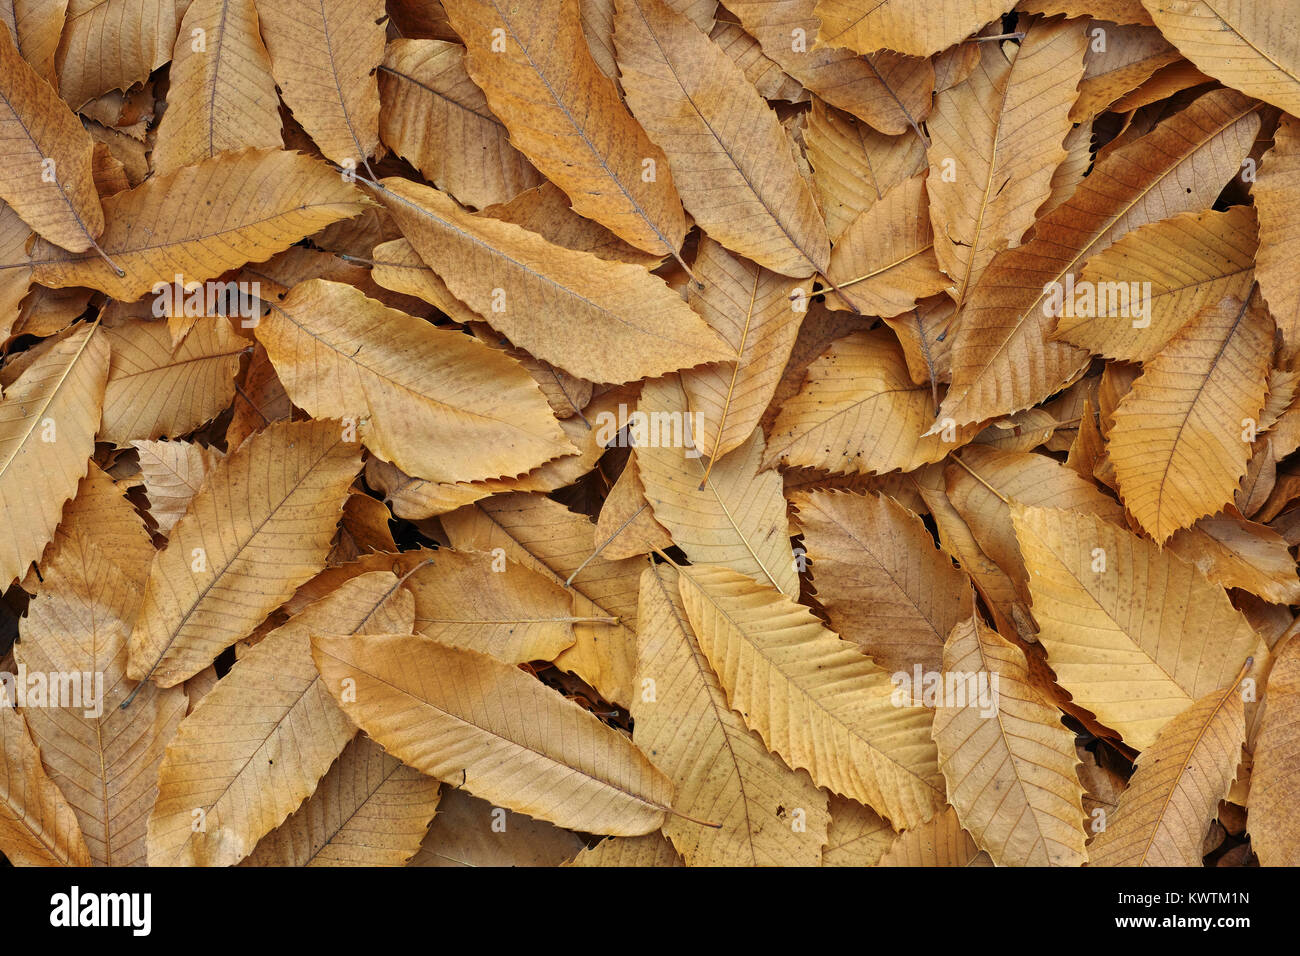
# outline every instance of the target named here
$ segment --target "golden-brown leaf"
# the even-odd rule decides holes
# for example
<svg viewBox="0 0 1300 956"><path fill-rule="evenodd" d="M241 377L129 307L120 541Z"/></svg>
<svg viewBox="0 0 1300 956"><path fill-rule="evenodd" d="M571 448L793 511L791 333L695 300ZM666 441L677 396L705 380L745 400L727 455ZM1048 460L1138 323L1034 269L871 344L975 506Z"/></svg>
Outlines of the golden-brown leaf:
<svg viewBox="0 0 1300 956"><path fill-rule="evenodd" d="M943 807L943 784L930 734L932 715L923 708L894 702L889 675L852 645L824 628L810 612L776 590L728 568L691 567L682 569L678 586L695 635L727 695L728 702L789 766L808 770L816 784L870 806L898 827L914 827Z"/></svg>
<svg viewBox="0 0 1300 956"><path fill-rule="evenodd" d="M253 0L191 0L177 35L170 72L167 109L158 125L156 144L151 156L156 176L225 152L249 147L278 149L283 144L276 86L271 73L271 62L262 40L258 15Z"/></svg>
<svg viewBox="0 0 1300 956"><path fill-rule="evenodd" d="M4 516L7 531L0 538L0 581L5 585L22 575L52 539L65 502L73 496L88 467L99 425L109 362L109 348L95 326L86 325L74 331L38 356L5 391L0 403L0 515Z"/></svg>
<svg viewBox="0 0 1300 956"><path fill-rule="evenodd" d="M349 715L389 753L422 772L455 784L498 805L567 827L595 833L629 836L651 832L661 825L672 800L672 786L624 736L519 669L476 652L450 647L426 637L394 634L351 637L317 634L312 637L313 655L323 679ZM345 678L356 693L344 693Z"/></svg>
<svg viewBox="0 0 1300 956"><path fill-rule="evenodd" d="M976 843L999 866L1079 866L1085 861L1082 795L1073 733L1061 723L1061 714L1031 682L1025 653L974 616L954 626L943 651L944 694L936 707L933 731L950 803ZM951 699L947 687L956 690Z"/></svg>
<svg viewBox="0 0 1300 956"><path fill-rule="evenodd" d="M168 548L156 556L131 638L129 676L138 680L151 678L162 687L172 686L206 667L222 650L252 631L260 621L323 566L348 488L360 467L360 445L346 440L340 422L328 419L309 423L277 423L256 434L214 467L171 533Z"/></svg>
<svg viewBox="0 0 1300 956"><path fill-rule="evenodd" d="M614 36L622 85L630 108L650 137L666 154L685 207L707 234L728 248L773 271L801 279L827 270L831 248L822 216L792 154L792 146L776 116L733 61L714 42L662 0L617 0Z"/></svg>
<svg viewBox="0 0 1300 956"><path fill-rule="evenodd" d="M640 584L637 678L642 687L651 686L654 694L633 697L634 741L676 785L678 814L665 820L664 833L691 866L819 865L830 819L825 796L802 771L793 771L767 750L759 736L746 727L739 714L728 708L726 697L691 628L678 591L678 573L665 564L653 564L642 573ZM693 819L721 825L718 829L702 826Z"/></svg>
<svg viewBox="0 0 1300 956"><path fill-rule="evenodd" d="M599 71L582 34L577 0L525 0L508 6L495 0L444 0L448 18L466 44L468 73L485 93L493 113L509 128L512 144L569 196L577 213L597 221L634 246L648 252L677 254L688 228L666 159L624 107L614 82Z"/></svg>
<svg viewBox="0 0 1300 956"><path fill-rule="evenodd" d="M385 36L383 0L262 0L258 4L262 35L270 55L271 69L286 104L326 158L347 168L360 169L379 147L379 91L375 71L383 59Z"/></svg>
<svg viewBox="0 0 1300 956"><path fill-rule="evenodd" d="M405 180L385 179L380 196L420 256L446 283L449 291L517 345L553 365L592 381L624 382L726 358L732 354L715 333L672 290L641 267L602 260L592 254L566 249L515 225L466 213L443 193Z"/></svg>
<svg viewBox="0 0 1300 956"><path fill-rule="evenodd" d="M1034 614L1042 628L1039 637L1062 687L1107 726L1121 733L1126 743L1140 751L1152 745L1163 726L1206 695L1224 686L1262 642L1242 615L1231 606L1223 589L1210 583L1183 559L1093 515L1012 505L1012 517L1030 578Z"/></svg>
<svg viewBox="0 0 1300 956"><path fill-rule="evenodd" d="M1194 316L1146 366L1114 413L1107 446L1123 502L1144 529L1162 544L1175 532L1230 502L1247 468L1254 431L1250 426L1263 410L1274 335L1274 323L1263 307L1228 296Z"/></svg>
<svg viewBox="0 0 1300 956"><path fill-rule="evenodd" d="M424 321L386 307L350 285L316 279L298 285L255 330L293 402L315 416L353 419L359 440L378 455L417 477L450 482L516 476L573 450L535 382L515 360L460 333L436 328Z"/></svg>
<svg viewBox="0 0 1300 956"><path fill-rule="evenodd" d="M322 628L344 633L376 633L411 628L414 602L391 572L376 571L354 577L277 628L249 650L184 719L160 769L158 799L149 818L149 858L152 866L230 866L252 852L259 840L277 826L311 794L355 732L353 722L339 709L311 659L310 635ZM202 829L193 827L195 809L201 811Z"/></svg>
<svg viewBox="0 0 1300 956"><path fill-rule="evenodd" d="M104 215L91 174L92 140L52 87L21 57L7 28L0 31L0 145L6 160L0 176L0 197L32 228L53 243L72 252L85 252L104 229Z"/></svg>
<svg viewBox="0 0 1300 956"><path fill-rule="evenodd" d="M1243 702L1237 679L1231 679L1225 687L1207 694L1165 726L1150 747L1137 757L1137 770L1119 800L1119 806L1089 848L1089 861L1092 866L1201 866L1205 834L1236 775L1246 734Z"/></svg>

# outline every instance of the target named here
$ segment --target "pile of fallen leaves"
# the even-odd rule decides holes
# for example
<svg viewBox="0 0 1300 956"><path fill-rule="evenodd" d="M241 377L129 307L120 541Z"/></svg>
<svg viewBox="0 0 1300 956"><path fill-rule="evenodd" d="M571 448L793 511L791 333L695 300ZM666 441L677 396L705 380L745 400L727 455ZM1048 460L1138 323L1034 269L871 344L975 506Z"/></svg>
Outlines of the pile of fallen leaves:
<svg viewBox="0 0 1300 956"><path fill-rule="evenodd" d="M0 0L0 406L1 850L12 864L1223 865L1300 864L1300 643L1291 639L1300 585L1300 7L1287 0L379 0Z"/></svg>

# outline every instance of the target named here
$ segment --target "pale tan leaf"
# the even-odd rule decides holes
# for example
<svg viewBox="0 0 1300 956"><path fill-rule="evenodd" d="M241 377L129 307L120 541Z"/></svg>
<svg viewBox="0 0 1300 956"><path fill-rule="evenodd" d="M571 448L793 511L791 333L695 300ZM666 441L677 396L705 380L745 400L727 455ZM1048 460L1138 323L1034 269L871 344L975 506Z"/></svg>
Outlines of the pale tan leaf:
<svg viewBox="0 0 1300 956"><path fill-rule="evenodd" d="M1253 192L1259 219L1260 244L1256 265L1260 288L1289 348L1293 350L1300 335L1300 273L1294 267L1296 252L1300 247L1300 228L1297 224L1297 212L1300 208L1300 190L1297 186L1297 176L1300 172L1300 124L1294 117L1283 115L1274 137L1274 146L1264 155Z"/></svg>
<svg viewBox="0 0 1300 956"><path fill-rule="evenodd" d="M0 6L0 18L10 30L17 46L24 58L43 76L55 77L54 58L66 19L68 0L8 0Z"/></svg>
<svg viewBox="0 0 1300 956"><path fill-rule="evenodd" d="M637 837L608 837L595 846L584 850L564 865L574 867L632 867L636 868L655 867L681 867L686 865L666 837L658 833Z"/></svg>
<svg viewBox="0 0 1300 956"><path fill-rule="evenodd" d="M1116 812L1106 818L1106 825L1089 847L1089 861L1092 866L1121 866L1198 867L1202 865L1202 843L1221 800L1227 795L1240 762L1246 731L1243 702L1237 679L1231 679L1225 687L1205 695L1187 710L1170 720L1149 748L1137 757L1137 770L1120 798Z"/></svg>
<svg viewBox="0 0 1300 956"><path fill-rule="evenodd" d="M673 543L668 531L654 518L653 512L645 496L645 488L639 476L635 456L630 455L622 471L602 504L594 532L595 547L608 559L617 560L671 547Z"/></svg>
<svg viewBox="0 0 1300 956"><path fill-rule="evenodd" d="M1300 752L1297 748L1296 722L1300 714L1300 642L1291 637L1285 644L1274 649L1274 660L1269 674L1262 721L1254 745L1254 760L1251 772L1247 822L1252 848L1264 866L1294 866L1300 863L1300 829L1295 812L1294 797L1300 776Z"/></svg>
<svg viewBox="0 0 1300 956"><path fill-rule="evenodd" d="M856 218L898 184L923 171L926 165L925 148L920 138L909 132L894 137L881 134L851 115L829 106L823 100L814 97L803 136L809 162L814 170L813 184L818 193L832 243L837 242Z"/></svg>
<svg viewBox="0 0 1300 956"><path fill-rule="evenodd" d="M68 0L66 20L57 51L56 62L61 96L76 110L93 98L112 90L125 90L168 62L184 8L174 0Z"/></svg>
<svg viewBox="0 0 1300 956"><path fill-rule="evenodd" d="M934 82L934 69L927 59L883 51L864 57L851 50L814 44L821 24L815 10L818 0L786 0L777 4L768 0L731 0L726 7L739 18L744 29L758 40L764 52L801 83L831 105L847 111L883 133L894 135L909 131L929 113Z"/></svg>
<svg viewBox="0 0 1300 956"><path fill-rule="evenodd" d="M1294 113L1300 112L1300 10L1285 0L1142 0L1145 7L1162 34L1202 71L1229 86Z"/></svg>
<svg viewBox="0 0 1300 956"><path fill-rule="evenodd" d="M840 287L845 298L864 314L892 317L912 308L923 298L943 291L950 283L940 270L934 246L934 236L926 209L926 177L917 175L897 184L863 212L851 223L834 247L827 279ZM847 308L838 295L827 302L830 308Z"/></svg>
<svg viewBox="0 0 1300 956"><path fill-rule="evenodd" d="M740 68L749 81L765 99L793 102L806 102L809 98L809 94L798 81L783 71L778 64L763 52L759 43L736 23L719 20L708 35Z"/></svg>
<svg viewBox="0 0 1300 956"><path fill-rule="evenodd" d="M943 784L930 731L933 716L921 707L894 704L889 675L852 645L824 628L808 610L772 588L728 568L691 567L682 569L679 582L682 598L700 646L715 671L731 706L790 767L807 769L817 784L872 807L899 827L913 827L925 821L943 806Z"/></svg>
<svg viewBox="0 0 1300 956"><path fill-rule="evenodd" d="M63 706L28 706L25 716L49 774L75 811L94 865L131 866L145 864L147 815L157 793L157 774L166 747L186 712L187 700L183 688L143 687L130 708L119 708L135 683L126 679L127 637L141 596L137 584L118 569L119 555L101 548L93 539L76 532L62 538L42 564L43 584L31 604L15 658L29 673L76 675L84 682L80 701L63 701ZM93 674L94 688L85 687Z"/></svg>
<svg viewBox="0 0 1300 956"><path fill-rule="evenodd" d="M1077 302L1059 316L1053 336L1109 358L1145 362L1151 360L1188 321L1204 308L1216 305L1226 294L1245 300L1250 291L1257 239L1253 207L1235 206L1228 210L1191 212L1139 227L1090 260L1082 273ZM1087 308L1083 290L1090 284L1096 291L1127 288L1130 301L1150 313L1125 317L1101 314L1101 307ZM1147 290L1140 283L1150 283L1149 300Z"/></svg>
<svg viewBox="0 0 1300 956"><path fill-rule="evenodd" d="M827 845L823 848L822 865L829 867L850 867L875 866L893 843L896 835L888 823L872 810L856 802L833 794L830 799L831 824L827 836Z"/></svg>
<svg viewBox="0 0 1300 956"><path fill-rule="evenodd" d="M749 437L772 398L795 341L807 304L805 295L810 290L727 251L723 246L706 237L702 240L693 270L704 288L692 287L689 291L689 303L732 348L736 358L684 372L681 377L692 411L701 417L697 448L708 458L721 457L741 446Z"/></svg>
<svg viewBox="0 0 1300 956"><path fill-rule="evenodd" d="M515 224L536 233L554 244L578 251L589 252L605 260L638 264L653 268L664 261L665 253L647 253L629 244L601 225L574 212L566 194L552 182L545 181L539 185L520 193L507 203L490 206L482 211L483 216Z"/></svg>
<svg viewBox="0 0 1300 956"><path fill-rule="evenodd" d="M91 866L91 857L72 808L41 766L41 755L33 743L23 717L14 710L6 697L0 703L0 746L4 760L0 767L0 850L14 866Z"/></svg>
<svg viewBox="0 0 1300 956"><path fill-rule="evenodd" d="M695 423L687 418L685 397L679 383L671 378L645 384L632 432L639 474L655 516L694 564L726 565L794 597L799 589L792 551L781 478L774 470L762 471L763 445L762 432L756 428L746 443L708 469L696 449L687 445L688 431Z"/></svg>
<svg viewBox="0 0 1300 956"><path fill-rule="evenodd" d="M1240 588L1271 602L1282 604L1300 603L1300 585L1295 558L1290 554L1287 541L1274 531L1262 525L1225 514L1200 519L1190 528L1178 530L1164 546L1194 565L1211 580L1227 588Z"/></svg>
<svg viewBox="0 0 1300 956"><path fill-rule="evenodd" d="M868 5L847 0L818 0L814 13L822 22L817 38L818 46L844 47L865 55L882 48L921 57L930 56L977 32L983 25L998 19L1015 5L1015 0L950 0L921 10L902 0L883 0Z"/></svg>
<svg viewBox="0 0 1300 956"><path fill-rule="evenodd" d="M137 450L141 472L150 507L149 511L162 534L168 534L186 511L191 501L216 463L224 457L218 450L190 442L168 441L132 441L132 445Z"/></svg>
<svg viewBox="0 0 1300 956"><path fill-rule="evenodd" d="M143 586L156 551L141 516L113 480L92 459L88 464L88 471L78 485L74 497L65 504L56 537L76 532L112 556L117 568L137 585Z"/></svg>
<svg viewBox="0 0 1300 956"><path fill-rule="evenodd" d="M953 808L949 807L924 824L898 835L876 865L882 867L984 867L993 865L987 853L981 851L969 833L963 829Z"/></svg>
<svg viewBox="0 0 1300 956"><path fill-rule="evenodd" d="M1032 24L1011 60L997 42L980 43L980 61L970 78L939 95L935 112L927 124L932 140L928 153L930 172L926 186L939 266L953 279L953 298L960 306L998 250L1016 246L1034 222L1035 211L1050 197L1052 175L1068 154L1062 144L1072 125L1068 117L1082 72L1086 38L1082 21L1063 21Z"/></svg>
<svg viewBox="0 0 1300 956"><path fill-rule="evenodd" d="M945 469L947 497L971 531L980 548L1016 583L1018 598L1027 603L1030 598L1025 585L1029 578L1010 519L1010 507L1016 503L1028 506L1054 508L1095 515L1117 525L1123 525L1123 507L1099 490L1093 483L1046 455L1008 452L972 445L962 450Z"/></svg>
<svg viewBox="0 0 1300 956"><path fill-rule="evenodd" d="M491 552L498 547L513 559L561 585L571 576L575 616L590 620L575 623L576 644L554 661L562 669L571 670L613 703L626 707L633 695L636 649L634 626L640 575L645 563L637 558L610 560L601 555L591 558L593 526L590 520L541 495L513 493L493 497L443 516L440 520L455 549Z"/></svg>
<svg viewBox="0 0 1300 956"><path fill-rule="evenodd" d="M568 861L585 846L583 839L575 833L489 803L454 787L444 787L434 821L419 851L408 865L416 867L477 867L508 866L529 867L558 866Z"/></svg>
<svg viewBox="0 0 1300 956"><path fill-rule="evenodd" d="M1038 403L1068 383L1085 368L1086 352L1046 338L1057 309L1052 290L1063 291L1067 276L1076 276L1091 255L1099 253L1127 232L1149 222L1210 206L1222 187L1237 171L1253 143L1260 121L1250 101L1233 91L1221 90L1206 94L1135 142L1108 155L1080 185L1069 200L1037 223L1033 241L996 256L961 311L952 356L953 386L940 411L940 418L951 417L959 424L1010 413Z"/></svg>
<svg viewBox="0 0 1300 956"><path fill-rule="evenodd" d="M1082 122L1094 117L1120 98L1145 82L1158 70L1178 60L1178 52L1156 28L1144 25L1122 25L1094 20L1088 23L1089 45L1086 57L1086 69L1077 100L1070 114L1071 121Z"/></svg>
<svg viewBox="0 0 1300 956"><path fill-rule="evenodd" d="M111 351L100 438L123 446L134 439L149 440L188 433L215 417L229 405L235 391L234 377L248 341L234 333L225 317L215 316L199 321L175 349L165 322L137 320L103 330Z"/></svg>
<svg viewBox="0 0 1300 956"><path fill-rule="evenodd" d="M572 596L542 574L506 558L475 552L461 552L441 549L428 555L427 565L412 573L405 583L415 600L415 630L444 644L473 650L512 664L552 659L575 642Z"/></svg>

